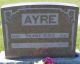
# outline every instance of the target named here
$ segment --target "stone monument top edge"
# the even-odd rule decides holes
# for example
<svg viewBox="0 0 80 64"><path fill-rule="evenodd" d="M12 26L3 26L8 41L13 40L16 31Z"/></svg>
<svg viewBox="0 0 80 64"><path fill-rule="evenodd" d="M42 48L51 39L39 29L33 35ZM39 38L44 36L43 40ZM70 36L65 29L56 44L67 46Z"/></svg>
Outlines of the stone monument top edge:
<svg viewBox="0 0 80 64"><path fill-rule="evenodd" d="M56 2L26 2L28 3L22 2L24 3L17 3L4 5L0 8L4 8L13 7L19 6L32 5L56 5L65 6L78 7L77 5L68 3Z"/></svg>

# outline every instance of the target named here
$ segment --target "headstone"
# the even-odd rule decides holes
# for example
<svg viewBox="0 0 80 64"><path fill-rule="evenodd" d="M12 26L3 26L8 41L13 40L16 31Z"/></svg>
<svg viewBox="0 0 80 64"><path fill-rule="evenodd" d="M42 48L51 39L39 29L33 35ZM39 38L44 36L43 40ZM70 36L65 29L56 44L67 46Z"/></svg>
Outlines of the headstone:
<svg viewBox="0 0 80 64"><path fill-rule="evenodd" d="M18 58L12 59L7 59L6 60L4 51L1 51L0 54L0 64L43 64L41 62L42 61L46 58L20 58L16 59ZM80 64L80 50L76 49L76 54L77 54L75 58L70 57L68 58L63 57L65 58L53 58L53 61L55 61L55 64ZM40 63L39 63L39 62L40 62Z"/></svg>
<svg viewBox="0 0 80 64"><path fill-rule="evenodd" d="M6 58L10 58L25 57L44 57L48 56L53 57L71 57L75 56L75 52L76 36L77 27L78 15L78 10L79 10L77 6L65 4L57 3L42 3L39 2L35 3L30 3L16 4L3 6L1 9L2 18L3 32L4 36L4 40L5 50Z"/></svg>

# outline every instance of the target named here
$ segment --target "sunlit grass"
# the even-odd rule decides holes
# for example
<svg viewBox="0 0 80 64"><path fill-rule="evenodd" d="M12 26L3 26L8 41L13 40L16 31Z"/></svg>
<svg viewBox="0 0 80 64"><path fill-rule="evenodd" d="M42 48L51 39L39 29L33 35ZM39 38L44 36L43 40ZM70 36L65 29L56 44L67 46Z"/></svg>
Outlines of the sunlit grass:
<svg viewBox="0 0 80 64"><path fill-rule="evenodd" d="M77 32L77 39L76 44L76 48L80 49L80 27L79 25Z"/></svg>
<svg viewBox="0 0 80 64"><path fill-rule="evenodd" d="M3 50L4 50L3 38L2 26L0 24L0 51Z"/></svg>

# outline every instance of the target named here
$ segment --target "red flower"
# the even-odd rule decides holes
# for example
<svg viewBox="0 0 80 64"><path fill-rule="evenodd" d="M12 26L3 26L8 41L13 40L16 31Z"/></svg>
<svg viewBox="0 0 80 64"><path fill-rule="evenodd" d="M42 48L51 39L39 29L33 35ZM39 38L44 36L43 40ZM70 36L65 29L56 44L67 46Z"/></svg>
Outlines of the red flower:
<svg viewBox="0 0 80 64"><path fill-rule="evenodd" d="M44 64L55 64L55 60L53 58L47 57L44 59L43 60Z"/></svg>

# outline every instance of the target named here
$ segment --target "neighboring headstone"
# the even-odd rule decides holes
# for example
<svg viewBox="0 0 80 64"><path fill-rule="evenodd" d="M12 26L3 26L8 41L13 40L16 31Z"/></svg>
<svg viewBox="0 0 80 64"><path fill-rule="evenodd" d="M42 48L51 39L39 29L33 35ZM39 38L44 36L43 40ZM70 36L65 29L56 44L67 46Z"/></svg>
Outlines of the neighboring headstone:
<svg viewBox="0 0 80 64"><path fill-rule="evenodd" d="M1 9L2 18L3 30L4 38L5 50L6 58L10 58L23 57L44 57L48 56L53 57L68 57L75 56L75 52L76 36L77 27L78 15L78 7L72 5L68 5L56 3L42 3L38 2L40 3L30 3L16 4L3 6Z"/></svg>

